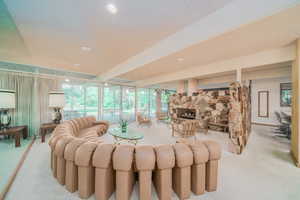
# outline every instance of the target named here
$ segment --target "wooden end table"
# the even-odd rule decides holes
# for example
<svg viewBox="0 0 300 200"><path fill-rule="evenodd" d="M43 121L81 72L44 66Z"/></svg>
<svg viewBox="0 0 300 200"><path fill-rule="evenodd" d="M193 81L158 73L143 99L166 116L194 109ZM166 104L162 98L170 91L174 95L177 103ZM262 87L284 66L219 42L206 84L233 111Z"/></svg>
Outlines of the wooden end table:
<svg viewBox="0 0 300 200"><path fill-rule="evenodd" d="M15 140L15 147L19 147L21 146L20 144L21 134L23 135L23 139L26 139L28 136L28 126L17 126L13 127L8 127L10 128L0 130L0 135L3 135L14 136Z"/></svg>
<svg viewBox="0 0 300 200"><path fill-rule="evenodd" d="M45 142L45 138L46 134L50 131L52 131L60 124L50 123L46 123L42 124L40 128L41 142L43 143Z"/></svg>

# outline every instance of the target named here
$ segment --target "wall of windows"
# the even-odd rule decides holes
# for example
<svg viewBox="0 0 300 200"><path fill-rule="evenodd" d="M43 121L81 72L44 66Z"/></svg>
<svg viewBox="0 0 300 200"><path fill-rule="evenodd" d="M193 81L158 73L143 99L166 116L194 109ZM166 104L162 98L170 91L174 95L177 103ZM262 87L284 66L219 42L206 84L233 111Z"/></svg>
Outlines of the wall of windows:
<svg viewBox="0 0 300 200"><path fill-rule="evenodd" d="M116 85L103 86L101 85L92 86L86 85L64 83L62 87L65 93L66 99L66 105L64 108L64 119L66 120L78 117L92 115L99 119L107 120L113 123L119 122L121 118L130 121L134 121L136 117L136 113L138 112L148 117L154 117L156 112L156 97L157 97L155 89L143 88L139 88ZM167 112L168 98L171 92L163 92L161 96L162 106L162 111Z"/></svg>
<svg viewBox="0 0 300 200"><path fill-rule="evenodd" d="M67 84L63 84L62 87L65 93L66 104L64 108L64 119L70 119L78 117L84 117L82 116L92 115L98 118L99 112L98 113L99 91L99 87L95 86L87 86Z"/></svg>

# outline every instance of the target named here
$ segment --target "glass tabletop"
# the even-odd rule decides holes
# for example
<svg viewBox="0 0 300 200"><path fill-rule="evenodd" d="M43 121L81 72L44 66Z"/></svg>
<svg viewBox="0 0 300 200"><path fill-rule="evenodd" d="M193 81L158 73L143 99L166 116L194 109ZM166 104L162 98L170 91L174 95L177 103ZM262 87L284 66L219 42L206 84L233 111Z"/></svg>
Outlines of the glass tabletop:
<svg viewBox="0 0 300 200"><path fill-rule="evenodd" d="M144 137L142 133L137 132L129 128L127 128L127 132L124 133L120 130L122 129L118 127L116 128L110 128L108 132L109 132L109 134L116 137L125 139L130 140L138 140L143 138Z"/></svg>

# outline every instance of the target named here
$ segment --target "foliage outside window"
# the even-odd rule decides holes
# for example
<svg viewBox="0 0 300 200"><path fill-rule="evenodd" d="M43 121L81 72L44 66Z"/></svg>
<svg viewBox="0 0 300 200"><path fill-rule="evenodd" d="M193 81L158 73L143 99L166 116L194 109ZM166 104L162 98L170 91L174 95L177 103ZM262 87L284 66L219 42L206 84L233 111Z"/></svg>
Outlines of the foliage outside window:
<svg viewBox="0 0 300 200"><path fill-rule="evenodd" d="M287 107L291 106L292 92L292 88L291 83L280 83L280 106L283 107Z"/></svg>
<svg viewBox="0 0 300 200"><path fill-rule="evenodd" d="M62 86L65 93L66 102L66 106L64 108L64 119L66 120L78 117L93 115L98 119L102 119L107 120L113 123L119 122L121 118L123 119L131 121L135 120L135 111L143 113L145 116L149 116L154 117L156 112L156 94L155 89L127 87L126 86L112 85L101 87L103 86L88 86L64 83ZM166 92L166 95L162 95L163 101L167 109L168 99L168 95Z"/></svg>
<svg viewBox="0 0 300 200"><path fill-rule="evenodd" d="M168 108L169 98L172 94L176 93L175 91L171 90L164 90L162 93L161 97L162 107L162 111L164 112L168 112Z"/></svg>

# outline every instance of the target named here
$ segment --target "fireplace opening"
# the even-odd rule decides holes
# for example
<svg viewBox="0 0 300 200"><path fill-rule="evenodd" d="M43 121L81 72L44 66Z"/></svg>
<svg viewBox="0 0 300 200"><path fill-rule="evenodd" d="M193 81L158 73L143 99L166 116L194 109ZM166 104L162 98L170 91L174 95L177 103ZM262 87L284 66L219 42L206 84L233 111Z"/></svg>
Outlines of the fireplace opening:
<svg viewBox="0 0 300 200"><path fill-rule="evenodd" d="M196 117L196 110L194 109L178 108L177 109L177 117L187 119L195 119Z"/></svg>

